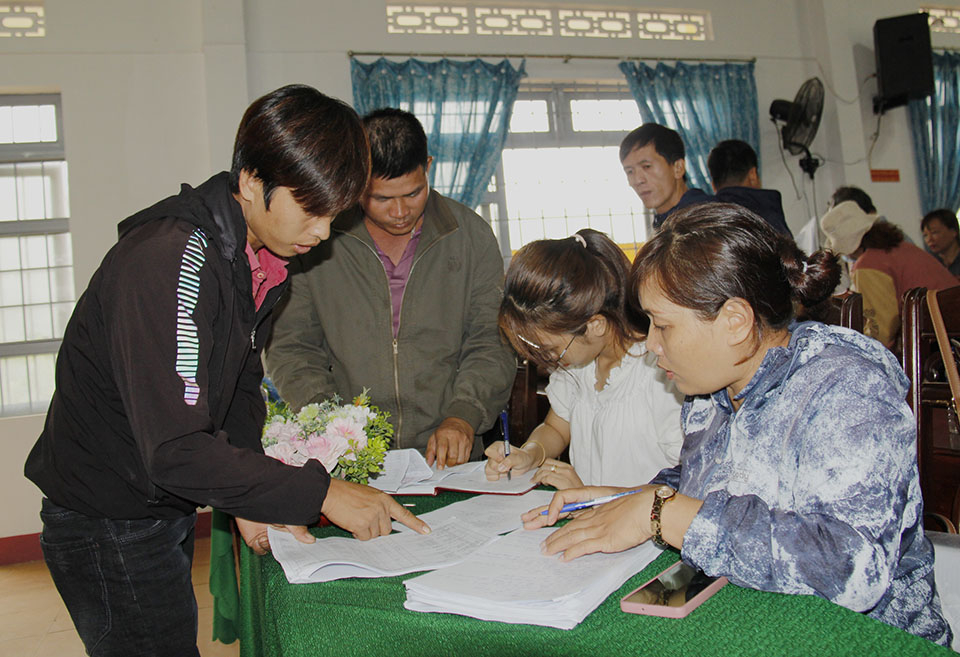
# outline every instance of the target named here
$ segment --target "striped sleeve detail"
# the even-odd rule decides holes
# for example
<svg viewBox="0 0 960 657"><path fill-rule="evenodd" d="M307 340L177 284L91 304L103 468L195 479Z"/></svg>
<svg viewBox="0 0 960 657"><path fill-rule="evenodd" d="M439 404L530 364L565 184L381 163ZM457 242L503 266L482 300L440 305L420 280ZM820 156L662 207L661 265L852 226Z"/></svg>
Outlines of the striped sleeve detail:
<svg viewBox="0 0 960 657"><path fill-rule="evenodd" d="M184 383L184 402L192 407L197 404L199 397L199 387L196 380L199 361L199 343L197 327L192 317L198 301L200 289L199 273L205 263L205 249L207 245L206 237L200 229L196 229L188 239L183 252L177 289L177 323L176 328L177 342L176 371Z"/></svg>

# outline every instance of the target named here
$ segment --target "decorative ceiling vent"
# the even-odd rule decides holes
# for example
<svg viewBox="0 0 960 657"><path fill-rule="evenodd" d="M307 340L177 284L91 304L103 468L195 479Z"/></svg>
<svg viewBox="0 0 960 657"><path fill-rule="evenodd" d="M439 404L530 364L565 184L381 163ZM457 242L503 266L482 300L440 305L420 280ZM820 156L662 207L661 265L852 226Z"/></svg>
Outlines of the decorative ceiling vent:
<svg viewBox="0 0 960 657"><path fill-rule="evenodd" d="M623 7L585 8L571 8L513 5L466 5L386 4L387 32L393 34L563 37L700 41L713 40L710 12L698 10L669 10Z"/></svg>
<svg viewBox="0 0 960 657"><path fill-rule="evenodd" d="M960 8L956 7L936 6L920 6L920 12L926 12L929 16L929 23L931 31L938 32L954 33L955 34L960 33Z"/></svg>
<svg viewBox="0 0 960 657"><path fill-rule="evenodd" d="M35 0L30 4L0 1L0 38L35 37L45 37L45 15L42 0Z"/></svg>

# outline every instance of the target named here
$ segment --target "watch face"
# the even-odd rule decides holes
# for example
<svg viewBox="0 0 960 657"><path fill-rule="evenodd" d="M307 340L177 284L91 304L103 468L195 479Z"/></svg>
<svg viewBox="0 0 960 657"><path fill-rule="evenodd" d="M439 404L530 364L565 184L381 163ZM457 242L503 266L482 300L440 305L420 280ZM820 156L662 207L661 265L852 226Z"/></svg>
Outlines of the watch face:
<svg viewBox="0 0 960 657"><path fill-rule="evenodd" d="M674 490L667 486L662 486L656 490L656 496L662 499L667 499L671 497L675 494Z"/></svg>

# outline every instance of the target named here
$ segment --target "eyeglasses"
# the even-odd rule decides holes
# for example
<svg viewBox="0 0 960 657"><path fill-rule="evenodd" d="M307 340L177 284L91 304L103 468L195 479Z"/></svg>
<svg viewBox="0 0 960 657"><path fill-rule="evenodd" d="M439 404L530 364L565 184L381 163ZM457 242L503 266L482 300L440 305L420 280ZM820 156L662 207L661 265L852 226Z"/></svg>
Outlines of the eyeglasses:
<svg viewBox="0 0 960 657"><path fill-rule="evenodd" d="M578 336L574 334L571 339L560 353L559 355L554 358L548 356L547 352L543 347L519 334L517 334L518 339L542 353L544 362L553 365L560 366L560 362Z"/></svg>

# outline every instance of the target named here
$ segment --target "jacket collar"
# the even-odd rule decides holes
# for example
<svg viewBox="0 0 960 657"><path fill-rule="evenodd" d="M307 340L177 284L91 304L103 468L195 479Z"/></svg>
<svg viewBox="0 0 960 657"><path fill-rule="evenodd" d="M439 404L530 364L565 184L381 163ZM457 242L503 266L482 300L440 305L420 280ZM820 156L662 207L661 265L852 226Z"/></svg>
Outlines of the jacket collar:
<svg viewBox="0 0 960 657"><path fill-rule="evenodd" d="M417 253L422 252L435 242L458 229L459 225L443 196L431 188L424 212L420 241L417 248ZM368 245L372 249L376 248L374 242L364 223L362 209L358 205L337 216L332 226L334 232L353 236Z"/></svg>
<svg viewBox="0 0 960 657"><path fill-rule="evenodd" d="M247 226L240 205L230 191L228 172L221 172L195 188L183 183L179 194L165 199L127 218L118 225L118 233L121 238L135 228L149 221L165 218L177 218L196 225L214 242L224 258L231 261L243 256L246 243Z"/></svg>

